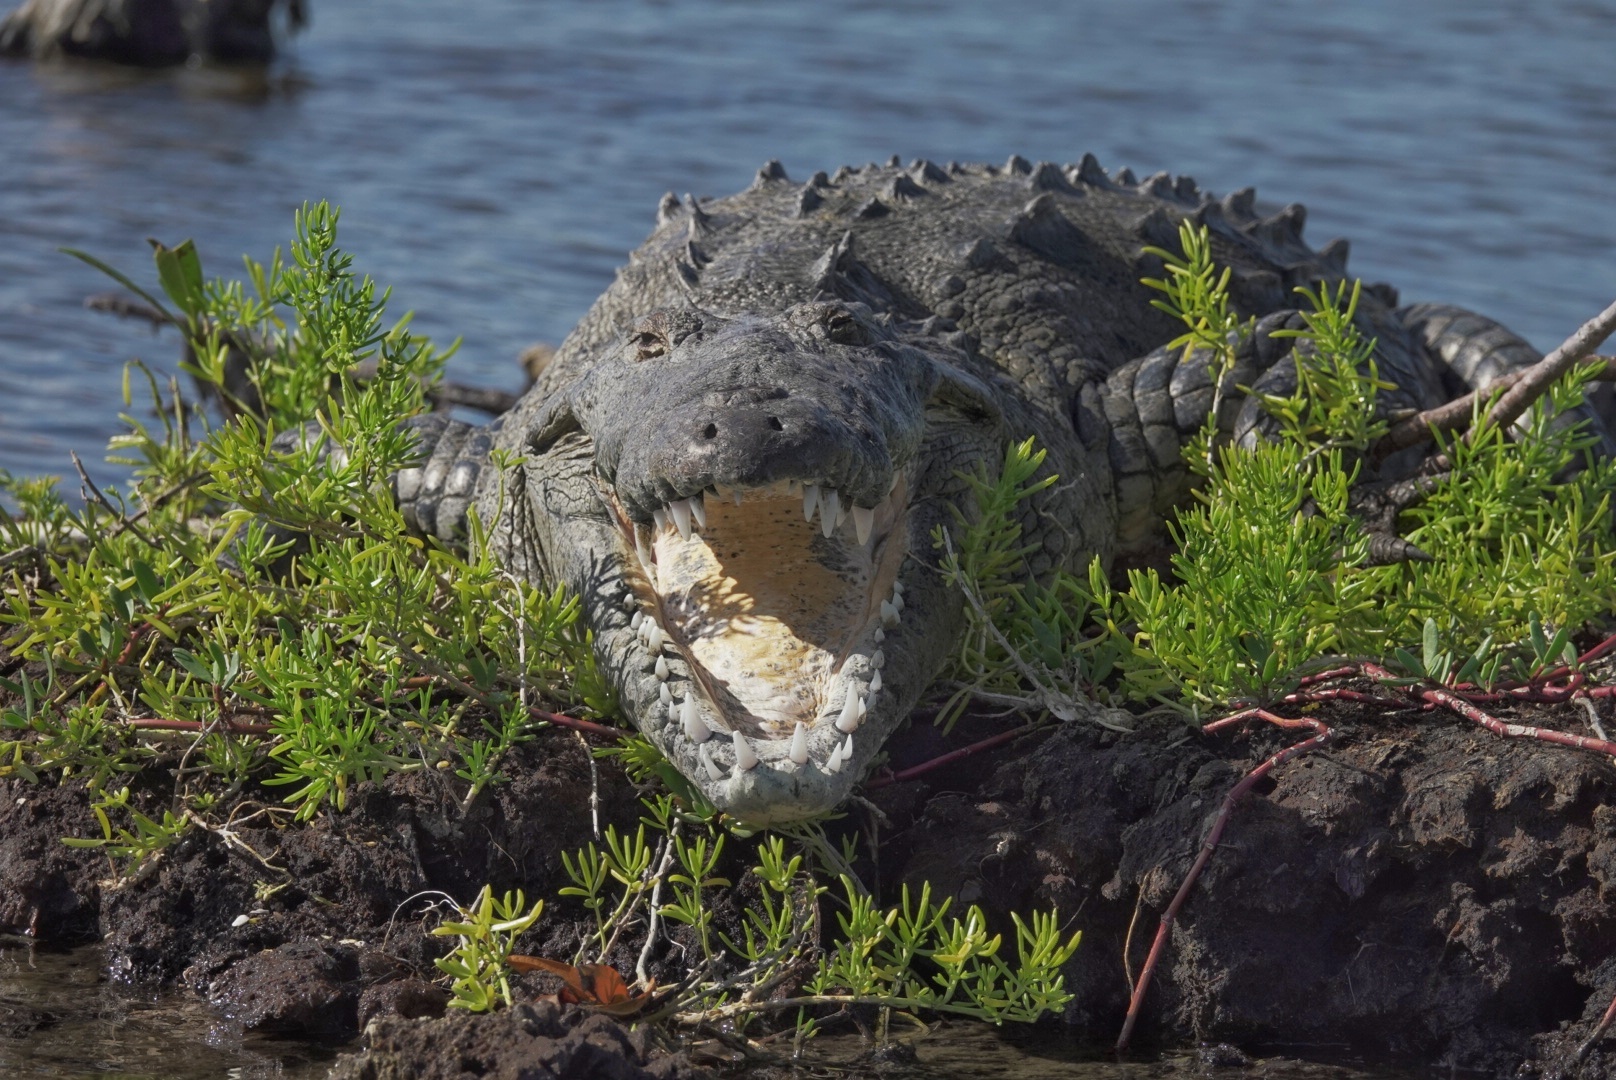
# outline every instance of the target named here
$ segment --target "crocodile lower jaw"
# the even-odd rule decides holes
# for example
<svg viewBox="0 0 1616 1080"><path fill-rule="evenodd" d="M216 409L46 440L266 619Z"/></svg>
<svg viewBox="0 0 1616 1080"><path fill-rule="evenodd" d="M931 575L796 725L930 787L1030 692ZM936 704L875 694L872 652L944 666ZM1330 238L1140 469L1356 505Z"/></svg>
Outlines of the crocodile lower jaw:
<svg viewBox="0 0 1616 1080"><path fill-rule="evenodd" d="M714 783L760 767L838 773L854 759L854 735L883 689L884 639L900 627L904 588L898 576L908 547L908 485L900 473L886 498L874 508L847 507L834 489L783 481L761 488L710 490L657 510L653 526L631 522L615 497L607 496L628 555L631 620L644 671L657 679L663 723L676 725L676 735L697 746L700 764Z"/></svg>

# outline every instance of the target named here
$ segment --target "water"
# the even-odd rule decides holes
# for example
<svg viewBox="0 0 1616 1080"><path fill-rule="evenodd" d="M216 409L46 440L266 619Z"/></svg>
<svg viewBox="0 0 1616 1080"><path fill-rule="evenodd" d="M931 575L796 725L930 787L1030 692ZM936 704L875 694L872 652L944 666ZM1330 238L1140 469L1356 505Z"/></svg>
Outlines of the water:
<svg viewBox="0 0 1616 1080"><path fill-rule="evenodd" d="M311 1045L247 1034L211 1013L206 1006L183 992L157 994L107 982L103 952L95 946L61 952L39 949L20 939L0 937L0 1076L61 1080L215 1080L314 1080L325 1075L334 1056L355 1046ZM1045 1033L994 1029L986 1025L952 1021L918 1037L908 1028L898 1036L913 1045L914 1057L907 1067L888 1066L883 1075L893 1080L997 1080L1009 1075L1025 1080L1188 1080L1211 1075L1190 1056L1124 1064L1070 1048ZM1270 1080L1409 1080L1409 1072L1309 1064L1293 1060L1264 1061L1254 1073ZM809 1066L846 1065L869 1049L855 1034L826 1035L810 1042ZM855 1065L848 1075L863 1074Z"/></svg>
<svg viewBox="0 0 1616 1080"><path fill-rule="evenodd" d="M172 369L175 340L82 308L83 297L110 284L55 248L81 246L152 282L145 237L197 239L212 273L236 269L243 251L262 258L289 235L293 207L323 197L343 205L343 241L434 337L466 339L453 378L514 388L517 351L534 340L559 341L649 227L661 192L731 193L774 156L795 176L888 156L1072 161L1092 150L1105 166L1190 173L1219 193L1252 183L1274 207L1295 199L1310 205L1310 237L1351 236L1356 273L1397 283L1406 297L1454 300L1495 316L1549 348L1616 295L1607 177L1616 174L1616 101L1603 83L1616 20L1610 6L1572 0L1288 2L942 2L772 4L601 0L587 4L436 0L396 4L315 1L314 22L262 93L218 73L130 75L0 64L0 469L69 472L69 448L94 463L117 424L121 364L135 355Z"/></svg>
<svg viewBox="0 0 1616 1080"><path fill-rule="evenodd" d="M0 1076L64 1080L94 1077L121 1080L211 1080L227 1076L247 1080L310 1080L324 1076L338 1049L247 1035L215 1015L199 1000L178 992L159 994L114 985L106 981L104 957L97 947L64 952L37 949L22 940L0 937Z"/></svg>

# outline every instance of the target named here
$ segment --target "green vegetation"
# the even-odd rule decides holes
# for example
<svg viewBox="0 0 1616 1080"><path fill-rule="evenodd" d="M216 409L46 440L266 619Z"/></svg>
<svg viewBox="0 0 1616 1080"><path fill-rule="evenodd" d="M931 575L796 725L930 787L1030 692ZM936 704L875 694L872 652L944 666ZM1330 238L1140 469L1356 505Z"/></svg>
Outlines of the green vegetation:
<svg viewBox="0 0 1616 1080"><path fill-rule="evenodd" d="M736 933L719 930L716 919L725 892L736 895L734 883L717 874L728 838L715 817L681 811L671 796L646 801L648 814L632 837L607 827L604 848L592 843L563 859L572 884L559 894L579 898L593 917L596 931L581 943L571 963L581 969L607 961L625 935L640 938L650 908L646 952L657 920L687 926L691 957L686 978L656 1005L657 1014L690 1025L722 1023L738 1031L767 1014L795 1011L798 1041L817 1030L816 1012L858 1005L879 1007L883 1032L891 1013L948 1013L997 1023L1030 1021L1069 1002L1060 969L1075 953L1081 934L1065 933L1055 912L1012 918L1016 936L1016 960L1004 957L1002 935L990 933L983 910L972 904L963 918L949 916L952 901L934 902L928 885L914 898L906 885L896 906L882 910L845 868L839 876L838 937L822 948L821 898L828 892L803 854L786 855L786 836L768 835L755 845L756 860L739 885L746 902L735 915ZM479 970L476 986L457 984L457 1005L490 1008L507 973L504 952L479 943L490 935L455 922L435 932L460 934L463 944L453 961L457 980ZM487 917L514 920L521 897ZM818 826L807 826L808 849L824 842ZM647 842L647 825L659 839L655 853Z"/></svg>
<svg viewBox="0 0 1616 1080"><path fill-rule="evenodd" d="M455 936L460 940L449 955L435 960L435 965L451 978L452 1006L476 1012L487 1011L501 1004L507 1007L514 1003L509 981L510 974L509 961L516 939L538 922L544 907L542 899L527 909L524 894L519 890L495 899L490 886L485 886L469 908L459 910L459 920L443 922L432 931L434 936Z"/></svg>
<svg viewBox="0 0 1616 1080"><path fill-rule="evenodd" d="M386 479L414 453L404 418L423 411L422 384L436 377L446 354L407 332L408 318L383 329L386 299L335 244L337 214L322 204L298 213L290 264L246 262L251 294L239 282L205 281L191 245L156 251L159 276L193 347L198 382L234 399L249 393L262 407L218 425L136 364L151 392L154 420L126 416L130 431L112 440L113 459L133 466L129 490L88 488L84 506L71 508L46 481L0 478L14 511L0 511L0 549L7 574L0 637L11 658L0 684L16 700L0 713L0 773L83 775L98 793L166 754L155 728L182 733L176 809L203 810L251 778L282 788L298 819L344 804L354 782L424 765L453 770L474 792L500 779L500 757L533 731L530 697L603 716L614 708L571 599L514 581L482 550L467 561L408 535ZM184 820L114 833L105 816L128 811L126 800L108 796L100 809L109 852L138 859ZM302 426L317 417L302 448L286 455L269 452L275 434ZM293 535L307 536L307 551L287 557ZM375 376L360 384L351 372L370 361ZM227 369L245 359L244 382Z"/></svg>
<svg viewBox="0 0 1616 1080"><path fill-rule="evenodd" d="M1056 478L1035 479L1044 456L1029 443L1011 449L997 478L972 477L976 505L955 536L940 536L946 573L966 591L971 621L955 672L968 689L1010 696L1029 684L1040 691L1026 702L1059 712L1078 696L1157 702L1198 712L1240 700L1269 700L1286 691L1309 666L1331 655L1441 656L1438 639L1475 662L1441 670L1470 675L1542 663L1545 624L1556 629L1559 658L1568 633L1610 613L1616 593L1616 539L1610 523L1616 464L1587 454L1592 440L1580 426L1556 423L1554 417L1580 403L1592 369L1569 372L1514 434L1480 424L1470 439L1443 440L1452 474L1401 516L1402 535L1433 557L1433 561L1367 566L1367 538L1347 508L1361 453L1385 430L1374 409L1381 383L1353 318L1360 291L1343 287L1304 291L1306 329L1293 332L1299 386L1294 396L1263 399L1278 427L1277 437L1249 450L1227 445L1216 426L1216 408L1185 457L1206 483L1170 526L1176 547L1170 579L1151 569L1128 571L1126 589L1113 588L1097 561L1085 577L1057 573L1050 582L1025 581L1019 530L1010 509ZM1162 250L1168 277L1147 282L1167 297L1157 305L1185 322L1187 332L1171 344L1201 356L1220 380L1250 328L1228 314L1227 275L1215 272L1205 231L1184 227L1182 257Z"/></svg>

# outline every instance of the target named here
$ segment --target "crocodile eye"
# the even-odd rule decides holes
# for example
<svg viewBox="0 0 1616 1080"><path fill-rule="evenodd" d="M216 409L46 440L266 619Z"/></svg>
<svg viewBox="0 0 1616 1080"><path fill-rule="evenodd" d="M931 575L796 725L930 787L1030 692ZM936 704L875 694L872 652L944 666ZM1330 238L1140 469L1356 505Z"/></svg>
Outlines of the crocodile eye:
<svg viewBox="0 0 1616 1080"><path fill-rule="evenodd" d="M634 336L635 358L640 361L662 356L667 353L667 342L662 335L654 331L645 330L639 332Z"/></svg>
<svg viewBox="0 0 1616 1080"><path fill-rule="evenodd" d="M853 315L845 311L835 310L826 316L825 325L830 338L834 342L846 344L862 344L865 340L864 327Z"/></svg>

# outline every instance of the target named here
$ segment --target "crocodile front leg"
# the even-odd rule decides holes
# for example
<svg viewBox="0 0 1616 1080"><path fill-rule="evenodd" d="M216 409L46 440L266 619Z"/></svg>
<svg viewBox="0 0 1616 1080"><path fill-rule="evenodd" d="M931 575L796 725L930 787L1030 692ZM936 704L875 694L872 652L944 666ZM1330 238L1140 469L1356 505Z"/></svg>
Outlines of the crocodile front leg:
<svg viewBox="0 0 1616 1080"><path fill-rule="evenodd" d="M488 465L489 455L503 421L499 418L487 425L472 425L438 413L431 413L405 420L405 425L417 433L421 464L398 471L393 478L393 490L409 528L450 545L464 545L467 536L466 515L476 495L478 479Z"/></svg>
<svg viewBox="0 0 1616 1080"><path fill-rule="evenodd" d="M475 496L478 479L486 471L489 455L504 418L479 426L455 420L442 413L430 413L404 419L401 426L416 433L420 464L397 471L391 479L393 492L409 528L420 535L433 537L451 546L463 547L467 536L466 517ZM285 454L325 438L320 423L312 421L278 433L271 446L273 452ZM344 452L322 442L321 461L329 454Z"/></svg>
<svg viewBox="0 0 1616 1080"><path fill-rule="evenodd" d="M1185 442L1199 430L1218 396L1218 430L1236 442L1247 443L1260 435L1266 418L1254 398L1241 393L1241 386L1269 393L1286 393L1295 383L1294 365L1277 363L1291 351L1294 339L1272 336L1279 329L1296 329L1305 325L1295 310L1280 310L1261 319L1237 350L1235 366L1223 377L1221 397L1215 394L1208 351L1162 348L1120 366L1103 383L1083 388L1076 416L1080 438L1092 448L1103 438L1116 492L1118 516L1118 560L1125 565L1157 553L1166 539L1165 525L1175 508L1186 502L1196 482L1181 453Z"/></svg>

